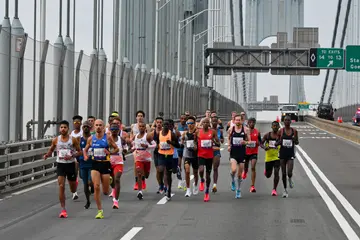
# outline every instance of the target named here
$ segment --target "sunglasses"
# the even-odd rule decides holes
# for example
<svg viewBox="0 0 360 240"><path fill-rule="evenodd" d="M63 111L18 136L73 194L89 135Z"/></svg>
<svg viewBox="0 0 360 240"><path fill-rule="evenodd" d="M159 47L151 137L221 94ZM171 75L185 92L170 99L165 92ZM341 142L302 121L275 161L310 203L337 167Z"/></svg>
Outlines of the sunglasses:
<svg viewBox="0 0 360 240"><path fill-rule="evenodd" d="M186 122L187 125L191 125L195 123L193 122Z"/></svg>
<svg viewBox="0 0 360 240"><path fill-rule="evenodd" d="M83 126L83 128L90 128L90 126Z"/></svg>
<svg viewBox="0 0 360 240"><path fill-rule="evenodd" d="M110 131L118 131L120 129L118 128L110 128Z"/></svg>
<svg viewBox="0 0 360 240"><path fill-rule="evenodd" d="M79 121L75 121L72 123L77 124L81 124L81 122Z"/></svg>

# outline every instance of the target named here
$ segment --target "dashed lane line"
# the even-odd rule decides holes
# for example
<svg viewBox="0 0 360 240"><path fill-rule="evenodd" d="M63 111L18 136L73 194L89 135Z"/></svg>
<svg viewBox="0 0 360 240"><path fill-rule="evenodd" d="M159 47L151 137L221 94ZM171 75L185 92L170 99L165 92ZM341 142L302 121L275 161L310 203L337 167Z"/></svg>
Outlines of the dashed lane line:
<svg viewBox="0 0 360 240"><path fill-rule="evenodd" d="M134 238L136 234L142 230L144 228L142 227L134 227L128 231L120 240L130 240Z"/></svg>

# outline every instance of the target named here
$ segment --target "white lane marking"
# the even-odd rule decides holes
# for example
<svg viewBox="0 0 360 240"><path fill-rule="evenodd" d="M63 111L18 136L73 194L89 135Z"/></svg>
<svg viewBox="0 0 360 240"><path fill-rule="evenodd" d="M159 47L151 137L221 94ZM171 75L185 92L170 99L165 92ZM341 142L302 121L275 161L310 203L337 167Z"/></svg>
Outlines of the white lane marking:
<svg viewBox="0 0 360 240"><path fill-rule="evenodd" d="M220 148L220 151L223 151L224 149L225 148Z"/></svg>
<svg viewBox="0 0 360 240"><path fill-rule="evenodd" d="M360 228L360 216L359 214L349 202L339 191L333 184L325 175L315 163L308 155L300 146L297 146L297 148L303 155L313 168L314 170L319 176L322 180L343 206L356 223Z"/></svg>
<svg viewBox="0 0 360 240"><path fill-rule="evenodd" d="M191 182L194 178L194 175L190 175L190 180Z"/></svg>
<svg viewBox="0 0 360 240"><path fill-rule="evenodd" d="M134 227L126 233L120 240L131 240L137 233L143 229L143 227Z"/></svg>
<svg viewBox="0 0 360 240"><path fill-rule="evenodd" d="M165 195L162 199L161 198L157 204L165 204L169 201L165 198L167 197ZM172 197L176 194L172 193L171 196Z"/></svg>
<svg viewBox="0 0 360 240"><path fill-rule="evenodd" d="M4 200L2 199L0 199L0 202Z"/></svg>
<svg viewBox="0 0 360 240"><path fill-rule="evenodd" d="M58 181L57 179L53 180L52 180L48 182L47 182L37 185L34 186L29 188L25 189L22 190L11 194L12 195L19 195L35 189L45 186L49 184L54 183Z"/></svg>
<svg viewBox="0 0 360 240"><path fill-rule="evenodd" d="M302 158L297 152L296 155L299 162L302 166L313 185L316 189L324 201L330 211L342 229L347 238L352 240L359 239L360 239L356 234L355 232L341 213L335 204L316 179L315 177Z"/></svg>

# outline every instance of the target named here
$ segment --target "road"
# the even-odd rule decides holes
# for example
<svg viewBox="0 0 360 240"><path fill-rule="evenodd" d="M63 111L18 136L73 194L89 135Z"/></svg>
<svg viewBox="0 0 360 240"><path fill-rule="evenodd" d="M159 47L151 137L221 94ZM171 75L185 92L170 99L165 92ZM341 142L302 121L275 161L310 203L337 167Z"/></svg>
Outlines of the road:
<svg viewBox="0 0 360 240"><path fill-rule="evenodd" d="M185 198L184 191L176 189L172 200L168 202L156 192L154 168L148 182L148 188L141 202L136 197L136 192L132 190L133 182L132 158L128 159L126 170L122 177L122 188L118 210L111 209L112 200L106 196L103 196L105 219L95 220L96 208L94 200L89 210L84 209L84 196L80 190L79 199L75 201L71 200L69 191L67 201L68 219L58 219L60 209L57 197L57 186L54 182L36 189L22 191L6 197L0 203L0 229L1 239L66 240L78 239L83 240L121 240L204 239L210 240L231 239L287 240L292 239L322 239L326 240L359 239L360 233L360 217L357 212L360 208L360 194L358 182L359 165L358 160L359 146L348 142L305 123L298 123L294 125L300 132L300 146L297 150L298 158L295 162L294 175L295 188L289 190L289 198L285 199L281 198L283 188L280 180L278 191L279 196L273 198L270 194L272 189L272 179L266 179L263 174L264 168L264 151L260 150L257 172L256 193L249 193L250 173L242 185L242 199L234 199L235 193L230 191L227 145L223 146L221 165L219 172L218 193L212 194L210 202L204 203L202 194ZM263 132L270 131L270 123L259 123L257 127ZM317 169L311 165L312 160L325 175L318 174ZM329 179L324 181L324 176ZM339 197L343 193L343 198Z"/></svg>

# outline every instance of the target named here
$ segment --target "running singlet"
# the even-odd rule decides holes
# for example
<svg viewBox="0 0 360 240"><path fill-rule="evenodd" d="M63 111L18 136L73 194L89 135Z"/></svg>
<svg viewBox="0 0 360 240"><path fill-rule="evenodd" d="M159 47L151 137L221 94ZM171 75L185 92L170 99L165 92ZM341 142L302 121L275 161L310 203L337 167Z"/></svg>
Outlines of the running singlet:
<svg viewBox="0 0 360 240"><path fill-rule="evenodd" d="M92 151L90 147L87 153L89 157L88 161L84 161L84 156L82 155L77 158L79 163L79 167L82 168L90 168L92 165L90 156L92 155ZM82 152L85 147L86 147L87 141L84 137L81 137L80 140L80 146Z"/></svg>
<svg viewBox="0 0 360 240"><path fill-rule="evenodd" d="M158 153L164 155L173 155L174 153L174 147L170 144L167 143L167 140L170 140L171 142L171 138L172 132L169 130L166 136L163 136L162 132L160 132L159 136L159 140L158 149L159 147Z"/></svg>
<svg viewBox="0 0 360 240"><path fill-rule="evenodd" d="M149 144L147 140L147 134L146 132L142 138L138 138L138 136L139 134L136 135L134 141L134 146L135 150L133 154L134 156L135 162L139 162L150 161L152 160L152 156L149 147L147 148L142 147L141 144L145 144L149 146Z"/></svg>
<svg viewBox="0 0 360 240"><path fill-rule="evenodd" d="M104 135L101 139L97 139L95 134L92 138L92 143L91 147L93 151L92 158L93 156L93 160L98 161L109 161L110 159L109 155L106 155L105 150L105 149L109 150L109 145L107 140L107 136L105 133Z"/></svg>
<svg viewBox="0 0 360 240"><path fill-rule="evenodd" d="M216 131L217 131L217 136L219 140L222 138L222 134L220 129L218 128L213 130ZM219 151L220 149L220 147L216 146L214 142L213 144L213 150L215 151Z"/></svg>
<svg viewBox="0 0 360 240"><path fill-rule="evenodd" d="M246 141L247 139L247 137L244 130L244 126L242 126L241 130L239 133L235 131L235 125L232 130L230 140L231 148L230 153L230 157L236 159L242 159L245 157L246 147L246 146L241 144L242 141Z"/></svg>
<svg viewBox="0 0 360 240"><path fill-rule="evenodd" d="M119 152L111 154L110 157L110 161L112 165L124 164L123 156L122 154L123 150L121 137L118 136L118 138L116 142L117 147L118 145L119 151ZM111 146L110 149L111 150L112 150Z"/></svg>
<svg viewBox="0 0 360 240"><path fill-rule="evenodd" d="M75 131L74 129L71 133L71 136L75 138L83 137L82 136L83 133L81 129L79 133L75 133Z"/></svg>
<svg viewBox="0 0 360 240"><path fill-rule="evenodd" d="M196 158L196 152L194 150L194 133L186 132L184 138L184 150L183 157L186 158Z"/></svg>
<svg viewBox="0 0 360 240"><path fill-rule="evenodd" d="M212 129L210 129L206 132L205 133L204 129L199 129L198 140L198 157L206 159L214 159L213 144L212 138L213 139L212 133L213 133Z"/></svg>
<svg viewBox="0 0 360 240"><path fill-rule="evenodd" d="M261 141L261 137L257 129L255 127L250 134L250 141L246 147L246 155L251 155L258 154L258 150L259 144Z"/></svg>
<svg viewBox="0 0 360 240"><path fill-rule="evenodd" d="M61 136L59 136L58 135L56 148L57 152L57 157L56 162L61 163L70 163L75 162L75 158L72 157L71 159L67 160L63 159L67 156L72 156L75 151L73 144L72 138L73 137L69 136L69 140L66 142L62 142L61 140Z"/></svg>
<svg viewBox="0 0 360 240"><path fill-rule="evenodd" d="M286 160L293 159L295 156L295 152L293 136L294 136L295 132L293 128L289 128L291 129L291 133L290 136L287 135L284 127L281 131L282 131L282 134L280 138L281 142L281 145L279 154L279 158L282 159Z"/></svg>
<svg viewBox="0 0 360 240"><path fill-rule="evenodd" d="M278 139L276 138L272 138L271 136L271 132L269 132L265 143L265 146L270 148L265 152L265 162L269 162L277 160L279 160L279 152L280 146L275 146L276 143Z"/></svg>

